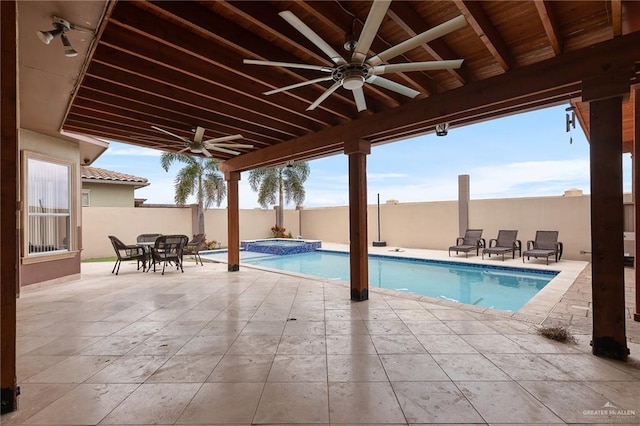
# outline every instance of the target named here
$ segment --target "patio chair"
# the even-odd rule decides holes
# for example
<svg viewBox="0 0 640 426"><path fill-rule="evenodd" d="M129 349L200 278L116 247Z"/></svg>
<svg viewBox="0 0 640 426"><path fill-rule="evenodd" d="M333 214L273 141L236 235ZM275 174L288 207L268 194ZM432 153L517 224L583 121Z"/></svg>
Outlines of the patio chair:
<svg viewBox="0 0 640 426"><path fill-rule="evenodd" d="M449 247L449 256L451 255L451 251L455 251L457 255L460 252L464 252L466 258L469 251L475 249L478 256L479 252L479 249L485 247L486 243L485 239L481 237L483 230L481 229L467 229L464 237L458 237L456 240L456 245Z"/></svg>
<svg viewBox="0 0 640 426"><path fill-rule="evenodd" d="M112 275L114 272L118 275L120 265L122 261L133 260L137 260L137 270L140 270L140 264L142 263L143 272L145 270L147 262L147 255L144 247L138 244L132 245L126 245L121 240L114 236L108 236L117 255L117 260L112 271Z"/></svg>
<svg viewBox="0 0 640 426"><path fill-rule="evenodd" d="M188 237L185 235L163 235L156 238L154 246L151 252L154 273L156 270L156 264L163 262L162 275L164 275L166 265L175 263L176 268L184 272L182 265L183 250L188 241Z"/></svg>
<svg viewBox="0 0 640 426"><path fill-rule="evenodd" d="M505 253L512 252L512 259L515 259L516 250L521 256L522 250L522 242L517 239L518 230L499 230L497 238L489 240L489 246L484 248L482 252L482 258L484 258L484 254L488 254L489 258L493 254L501 254L503 262Z"/></svg>
<svg viewBox="0 0 640 426"><path fill-rule="evenodd" d="M199 259L201 265L202 267L203 263L199 251L206 249L205 238L205 234L201 233L196 235L192 240L187 243L183 251L183 255L189 255L193 256L195 260L197 265Z"/></svg>
<svg viewBox="0 0 640 426"><path fill-rule="evenodd" d="M151 255L151 250L155 242L156 238L163 234L157 233L149 233L147 234L142 234L138 235L136 239L138 244L143 246L145 250L147 257L147 261L152 262Z"/></svg>
<svg viewBox="0 0 640 426"><path fill-rule="evenodd" d="M558 262L561 258L563 251L563 243L558 241L558 231L539 231L536 232L536 236L534 241L531 240L527 241L527 250L522 253L523 261L526 256L528 261L532 257L538 258L539 257L545 257L548 266L550 256L555 256L555 261Z"/></svg>

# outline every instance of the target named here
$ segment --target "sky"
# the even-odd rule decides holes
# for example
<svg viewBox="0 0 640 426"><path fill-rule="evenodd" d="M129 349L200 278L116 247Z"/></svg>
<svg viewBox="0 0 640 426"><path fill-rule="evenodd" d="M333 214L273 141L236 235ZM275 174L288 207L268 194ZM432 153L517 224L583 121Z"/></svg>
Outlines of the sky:
<svg viewBox="0 0 640 426"><path fill-rule="evenodd" d="M456 200L458 196L458 174L470 174L470 198L477 199L546 196L562 196L565 190L576 188L590 194L589 167L589 145L579 123L570 133L566 133L565 112L567 104L460 127L450 127L447 136L441 137L429 134L379 146L373 146L367 160L368 204L375 204L379 193L381 203L391 200L410 202ZM111 142L108 150L94 162L91 166L147 178L151 185L135 191L135 198L146 198L147 204L174 204L174 177L183 164L177 162L166 173L160 165L160 151L115 142ZM305 184L305 207L348 206L348 157L342 154L310 161L310 175ZM241 175L239 187L240 208L258 208L257 194L250 189L246 172ZM624 192L631 192L630 157L627 153L623 157Z"/></svg>

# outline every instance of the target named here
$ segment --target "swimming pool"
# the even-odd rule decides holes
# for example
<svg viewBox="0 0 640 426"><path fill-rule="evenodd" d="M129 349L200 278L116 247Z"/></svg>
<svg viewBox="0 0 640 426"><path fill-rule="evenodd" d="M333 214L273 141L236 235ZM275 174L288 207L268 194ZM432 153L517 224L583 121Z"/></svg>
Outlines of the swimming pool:
<svg viewBox="0 0 640 426"><path fill-rule="evenodd" d="M390 289L480 306L515 312L525 304L552 279L558 274L554 271L543 271L509 267L483 265L420 259L409 259L377 255L369 255L369 286ZM319 250L314 252L283 256L265 256L243 259L243 263L291 272L344 281L349 281L349 257L347 253Z"/></svg>

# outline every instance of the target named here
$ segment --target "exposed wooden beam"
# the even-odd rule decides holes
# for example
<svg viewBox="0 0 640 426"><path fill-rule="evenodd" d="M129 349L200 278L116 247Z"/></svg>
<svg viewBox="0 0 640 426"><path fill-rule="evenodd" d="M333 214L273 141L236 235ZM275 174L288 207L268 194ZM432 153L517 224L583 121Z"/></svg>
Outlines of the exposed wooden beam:
<svg viewBox="0 0 640 426"><path fill-rule="evenodd" d="M290 75L280 75L276 73L258 74L255 67L242 64L242 58L235 55L230 55L228 50L224 49L207 31L201 31L201 35L191 32L186 32L162 19L151 14L144 14L130 3L125 2L116 9L113 16L114 22L130 31L135 32L141 37L166 45L171 55L175 55L175 49L196 60L208 63L211 68L203 75L211 75L214 69L221 69L241 81L248 80L247 86L253 87L250 93L259 94L261 100L267 103L273 102L255 89L262 86L261 92L284 86L292 83ZM335 124L353 117L353 106L340 102L331 101L326 104L331 111L318 110L312 117L305 112L306 107L313 101L312 96L302 97L301 92L297 91L290 95L288 102L283 104L307 120L316 121L321 125ZM265 55L270 54L276 55L280 51L270 44L265 45L264 41L257 45L247 43L253 39L245 35L242 41ZM212 24L217 24L220 18L205 9L205 12L214 16ZM186 11L195 6L185 4L182 8ZM281 60L296 61L292 56ZM295 73L295 77L301 81L305 79ZM226 33L229 38L238 31L231 33ZM181 60L188 63L189 59L185 58ZM176 63L180 56L171 62ZM316 93L322 89L319 85ZM150 41L143 40L147 45ZM247 56L254 53L247 52Z"/></svg>
<svg viewBox="0 0 640 426"><path fill-rule="evenodd" d="M82 86L78 92L83 99L87 99L97 102L102 102L124 110L141 110L148 111L159 117L173 120L184 117L185 121L193 125L193 121L207 123L218 123L222 125L233 125L236 131L248 131L252 133L258 133L271 143L279 141L283 138L283 132L273 129L236 119L228 114L222 114L196 107L192 104L175 103L155 95L116 85L109 81L88 76L87 81L88 85Z"/></svg>
<svg viewBox="0 0 640 426"><path fill-rule="evenodd" d="M622 35L622 0L610 0L611 10L611 23L613 35L615 37Z"/></svg>
<svg viewBox="0 0 640 426"><path fill-rule="evenodd" d="M482 2L463 0L454 0L454 2L459 9L465 16L469 24L480 38L495 60L505 72L509 70L513 67L513 61L506 45L487 16L482 7Z"/></svg>
<svg viewBox="0 0 640 426"><path fill-rule="evenodd" d="M415 10L411 7L410 3L397 2L393 2L387 13L389 17L411 37L412 37L429 29L425 22L418 16ZM437 39L421 46L422 48L437 60L441 60L460 59L447 44L442 39ZM464 64L460 69L450 69L446 71L462 84L472 80L469 76Z"/></svg>
<svg viewBox="0 0 640 426"><path fill-rule="evenodd" d="M164 99L164 104L180 103L193 106L225 116L280 132L284 135L296 136L304 133L299 127L269 119L266 114L251 114L250 109L233 104L230 99L220 100L213 96L210 92L202 93L190 92L179 86L164 83L143 75L132 74L125 70L113 68L110 64L95 59L88 71L88 76L99 78L105 83L113 87L113 93L121 95L130 91L137 92L131 99L136 99L139 94L146 93ZM88 87L92 87L94 80L86 79Z"/></svg>
<svg viewBox="0 0 640 426"><path fill-rule="evenodd" d="M562 51L562 40L555 21L552 10L552 2L546 0L542 1L535 1L533 2L539 15L549 42L555 55L559 55Z"/></svg>
<svg viewBox="0 0 640 426"><path fill-rule="evenodd" d="M367 139L371 135L423 121L425 126L433 125L444 117L455 114L475 114L476 110L492 106L496 108L515 99L526 98L532 100L537 92L543 99L548 91L565 87L568 93L574 93L576 83L588 77L600 75L603 71L626 68L639 59L637 47L640 43L640 31L594 45L588 48L568 53L485 80L467 84L466 86L403 105L395 109L356 120L348 125L343 125L281 143L253 153L249 153L228 161L221 165L228 170L247 170L258 167L278 157L282 160L294 159L309 149L319 150L325 144L330 144L342 141L347 137L359 137Z"/></svg>

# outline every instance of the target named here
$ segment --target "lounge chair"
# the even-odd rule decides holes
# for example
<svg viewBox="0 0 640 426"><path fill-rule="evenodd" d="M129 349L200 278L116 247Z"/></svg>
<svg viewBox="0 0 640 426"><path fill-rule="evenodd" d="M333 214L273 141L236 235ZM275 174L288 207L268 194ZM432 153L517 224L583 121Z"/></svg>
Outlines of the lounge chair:
<svg viewBox="0 0 640 426"><path fill-rule="evenodd" d="M111 273L118 275L120 265L122 261L131 260L136 260L138 264L136 270L140 270L140 265L142 262L142 267L144 272L147 261L147 255L144 247L138 244L132 245L127 245L114 236L107 237L110 239L117 256L117 260Z"/></svg>
<svg viewBox="0 0 640 426"><path fill-rule="evenodd" d="M197 265L199 259L201 265L202 267L203 263L200 254L199 256L199 251L206 249L207 247L205 243L205 234L201 233L196 235L192 240L187 243L183 251L183 255L190 255L194 257Z"/></svg>
<svg viewBox="0 0 640 426"><path fill-rule="evenodd" d="M497 238L489 240L489 246L484 248L482 252L482 256L484 259L484 254L488 254L489 258L493 254L501 254L503 262L505 253L512 252L512 259L515 259L516 250L521 256L522 250L522 242L517 239L518 230L499 230Z"/></svg>
<svg viewBox="0 0 640 426"><path fill-rule="evenodd" d="M536 258L540 257L545 257L548 265L550 255L551 256L555 256L555 261L558 262L561 258L563 251L563 243L558 241L558 231L537 231L536 236L534 241L531 240L527 241L527 250L522 253L523 261L525 257L529 260L531 256Z"/></svg>
<svg viewBox="0 0 640 426"><path fill-rule="evenodd" d="M176 268L184 272L182 265L183 250L188 241L188 237L185 235L163 235L156 238L151 254L154 272L156 272L156 264L163 262L162 275L164 275L166 264L175 264Z"/></svg>
<svg viewBox="0 0 640 426"><path fill-rule="evenodd" d="M485 239L481 237L483 230L481 229L467 229L464 237L458 237L456 240L456 245L449 247L449 255L450 257L451 251L455 251L457 255L460 252L464 252L466 258L469 251L475 249L478 256L479 252L479 249L485 247L486 245Z"/></svg>

